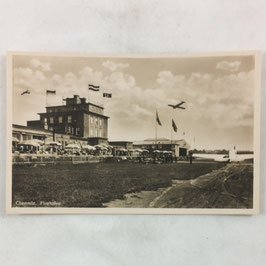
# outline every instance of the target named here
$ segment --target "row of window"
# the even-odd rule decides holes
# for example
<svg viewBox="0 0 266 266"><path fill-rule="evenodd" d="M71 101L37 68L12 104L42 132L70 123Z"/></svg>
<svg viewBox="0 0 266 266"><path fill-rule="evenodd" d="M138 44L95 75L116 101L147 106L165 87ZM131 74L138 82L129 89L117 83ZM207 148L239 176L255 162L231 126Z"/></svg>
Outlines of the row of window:
<svg viewBox="0 0 266 266"><path fill-rule="evenodd" d="M102 130L101 129L97 130L98 129L94 130L91 128L90 131L90 137L104 137L102 133Z"/></svg>
<svg viewBox="0 0 266 266"><path fill-rule="evenodd" d="M55 118L53 117L49 117L49 122L50 124L54 124L55 122ZM68 123L72 123L72 116L70 115L67 116L67 121ZM63 116L58 116L58 123L63 123Z"/></svg>
<svg viewBox="0 0 266 266"><path fill-rule="evenodd" d="M102 124L102 119L97 117L91 116L90 117L90 123L93 124L99 125L101 128ZM55 122L55 118L53 117L49 117L49 122L50 124L54 124ZM72 116L70 115L67 116L67 121L68 123L72 123ZM63 116L58 116L58 123L63 123Z"/></svg>
<svg viewBox="0 0 266 266"><path fill-rule="evenodd" d="M81 133L81 129L79 127L77 128L73 128L75 127L68 126L65 131L66 131L67 134L78 135L82 134ZM55 130L54 129L54 127L50 126L49 129L51 131Z"/></svg>
<svg viewBox="0 0 266 266"><path fill-rule="evenodd" d="M90 117L90 122L91 124L95 124L98 125L98 123L101 128L102 124L102 119L97 117L91 116Z"/></svg>
<svg viewBox="0 0 266 266"><path fill-rule="evenodd" d="M67 130L67 133L74 135L80 135L81 131L80 128L76 128L76 130L74 127L68 126L66 132Z"/></svg>
<svg viewBox="0 0 266 266"><path fill-rule="evenodd" d="M69 106L66 108L67 107L58 108L60 107L54 108L48 108L47 111L48 113L59 112L75 111L78 110L87 110L86 106L78 106L78 109L76 106L72 107L73 106Z"/></svg>

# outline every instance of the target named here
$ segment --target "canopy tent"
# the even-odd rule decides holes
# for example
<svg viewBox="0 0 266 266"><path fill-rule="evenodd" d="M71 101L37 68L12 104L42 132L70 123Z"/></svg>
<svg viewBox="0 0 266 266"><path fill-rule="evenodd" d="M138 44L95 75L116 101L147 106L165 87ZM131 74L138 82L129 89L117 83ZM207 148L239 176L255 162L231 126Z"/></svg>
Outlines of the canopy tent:
<svg viewBox="0 0 266 266"><path fill-rule="evenodd" d="M44 143L43 141L38 139L34 139L35 141L36 142L40 144L41 145L45 144Z"/></svg>
<svg viewBox="0 0 266 266"><path fill-rule="evenodd" d="M54 141L50 141L45 143L47 145L59 146L63 145L61 143Z"/></svg>
<svg viewBox="0 0 266 266"><path fill-rule="evenodd" d="M82 145L82 149L87 150L96 150L96 148L90 145Z"/></svg>
<svg viewBox="0 0 266 266"><path fill-rule="evenodd" d="M127 152L127 149L123 148L119 148L119 149L116 150L119 151Z"/></svg>
<svg viewBox="0 0 266 266"><path fill-rule="evenodd" d="M144 149L143 148L142 152L150 152L148 150Z"/></svg>
<svg viewBox="0 0 266 266"><path fill-rule="evenodd" d="M101 145L99 146L106 147L107 149L108 145L103 143L98 145Z"/></svg>
<svg viewBox="0 0 266 266"><path fill-rule="evenodd" d="M133 152L139 151L136 149L128 149L128 151Z"/></svg>
<svg viewBox="0 0 266 266"><path fill-rule="evenodd" d="M34 139L30 139L32 140L26 140L18 144L21 145L27 145L37 147L41 145Z"/></svg>
<svg viewBox="0 0 266 266"><path fill-rule="evenodd" d="M12 138L12 142L14 142L18 143L19 141L17 138L13 137Z"/></svg>
<svg viewBox="0 0 266 266"><path fill-rule="evenodd" d="M108 148L104 145L96 145L93 147L99 150L107 150Z"/></svg>
<svg viewBox="0 0 266 266"><path fill-rule="evenodd" d="M67 149L80 149L81 148L80 145L76 144L69 144L64 148Z"/></svg>

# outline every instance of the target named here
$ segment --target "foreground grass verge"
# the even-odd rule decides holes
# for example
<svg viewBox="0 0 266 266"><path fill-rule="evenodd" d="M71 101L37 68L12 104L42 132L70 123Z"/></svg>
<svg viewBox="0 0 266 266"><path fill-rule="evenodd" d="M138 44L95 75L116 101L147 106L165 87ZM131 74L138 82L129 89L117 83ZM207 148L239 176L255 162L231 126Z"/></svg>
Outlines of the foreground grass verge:
<svg viewBox="0 0 266 266"><path fill-rule="evenodd" d="M167 194L162 197L156 202L155 207L160 208L168 207L173 208L227 208L244 209L253 207L253 164L246 165L244 164L228 164L227 167L207 175L203 175L191 182L186 182L178 184L171 189Z"/></svg>
<svg viewBox="0 0 266 266"><path fill-rule="evenodd" d="M125 193L136 192L143 190L155 190L161 187L166 187L171 185L171 180L174 179L186 180L193 179L199 176L220 168L225 164L213 164L202 163L192 164L166 164L158 165L150 164L124 163L119 164L115 163L96 163L94 164L64 165L28 167L26 166L13 166L12 193L12 197L13 207L17 206L16 202L35 202L37 207L41 206L40 201L51 202L53 201L62 203L59 207L102 207L103 203L116 199L122 199Z"/></svg>

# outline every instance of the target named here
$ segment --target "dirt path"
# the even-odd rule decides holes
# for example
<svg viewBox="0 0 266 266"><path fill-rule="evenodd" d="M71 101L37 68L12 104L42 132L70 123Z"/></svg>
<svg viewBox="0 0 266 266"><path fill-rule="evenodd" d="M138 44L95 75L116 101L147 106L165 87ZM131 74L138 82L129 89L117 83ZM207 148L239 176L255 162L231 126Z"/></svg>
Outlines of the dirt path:
<svg viewBox="0 0 266 266"><path fill-rule="evenodd" d="M162 188L155 191L143 191L136 193L129 193L125 195L125 199L121 200L115 200L105 204L104 206L111 208L252 208L252 185L253 181L252 168L252 164L229 164L220 169L204 175L192 180L172 180L172 186L166 188Z"/></svg>

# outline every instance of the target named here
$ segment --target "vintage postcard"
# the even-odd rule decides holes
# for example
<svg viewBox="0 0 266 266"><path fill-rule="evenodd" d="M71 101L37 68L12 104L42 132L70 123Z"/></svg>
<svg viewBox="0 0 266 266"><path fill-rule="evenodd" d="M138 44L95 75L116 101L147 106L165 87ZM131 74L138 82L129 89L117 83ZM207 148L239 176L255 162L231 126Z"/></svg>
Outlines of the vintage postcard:
<svg viewBox="0 0 266 266"><path fill-rule="evenodd" d="M209 53L182 55L95 55L7 52L7 152L6 211L12 214L49 213L190 214L259 214L260 126L260 93L261 55L259 51Z"/></svg>

